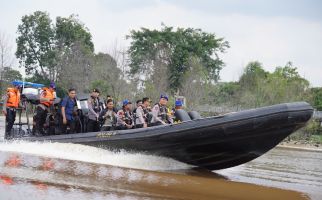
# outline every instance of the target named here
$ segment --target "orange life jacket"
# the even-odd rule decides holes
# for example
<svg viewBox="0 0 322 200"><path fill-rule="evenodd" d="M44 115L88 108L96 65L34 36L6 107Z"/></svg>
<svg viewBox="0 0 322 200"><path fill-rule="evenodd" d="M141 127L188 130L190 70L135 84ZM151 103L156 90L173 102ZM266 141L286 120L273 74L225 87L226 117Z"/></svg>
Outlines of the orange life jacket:
<svg viewBox="0 0 322 200"><path fill-rule="evenodd" d="M14 108L18 108L20 100L20 91L18 89L14 88L8 88L7 91L7 95L8 97L6 105L8 107Z"/></svg>
<svg viewBox="0 0 322 200"><path fill-rule="evenodd" d="M46 87L42 89L44 90L43 91L41 95L41 98L45 98L50 100L48 101L42 102L40 103L48 107L52 105L54 100L54 92L53 90Z"/></svg>

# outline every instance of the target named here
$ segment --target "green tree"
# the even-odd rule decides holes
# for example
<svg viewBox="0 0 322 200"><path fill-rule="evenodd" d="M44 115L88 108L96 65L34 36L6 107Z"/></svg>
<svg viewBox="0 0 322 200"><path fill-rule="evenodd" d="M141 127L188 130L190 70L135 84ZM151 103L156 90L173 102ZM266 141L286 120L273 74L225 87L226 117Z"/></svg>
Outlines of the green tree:
<svg viewBox="0 0 322 200"><path fill-rule="evenodd" d="M2 73L2 79L0 81L0 98L3 93L3 91L11 84L9 83L15 80L22 80L22 76L20 72L9 67L4 67Z"/></svg>
<svg viewBox="0 0 322 200"><path fill-rule="evenodd" d="M322 111L322 88L312 88L311 91L313 98L313 105L317 110Z"/></svg>
<svg viewBox="0 0 322 200"><path fill-rule="evenodd" d="M58 46L59 50L66 49L70 50L70 47L74 45L75 43L76 42L81 43L83 47L87 50L92 53L94 52L94 45L92 41L92 37L90 32L89 31L84 25L77 17L76 15L71 15L67 18L61 17L57 17L56 20L56 30L55 28L56 34L56 45Z"/></svg>
<svg viewBox="0 0 322 200"><path fill-rule="evenodd" d="M20 72L9 67L4 67L3 74L3 81L10 82L16 80L22 80L22 76Z"/></svg>
<svg viewBox="0 0 322 200"><path fill-rule="evenodd" d="M83 55L87 57L92 55L94 51L94 46L92 42L92 38L90 33L83 23L74 15L67 18L59 17L56 18L56 24L54 24L50 18L48 13L40 11L37 11L30 15L26 15L22 17L22 22L18 27L17 49L16 56L19 60L20 65L25 67L27 75L33 76L37 79L40 77L50 80L55 81L59 80L59 76L66 64L66 55L71 55L74 49L83 51Z"/></svg>
<svg viewBox="0 0 322 200"><path fill-rule="evenodd" d="M144 28L138 31L132 30L130 35L126 37L132 39L130 49L129 47L130 63L130 73L133 75L142 75L146 77L150 77L156 67L153 63L160 62L166 64L168 72L167 76L168 82L168 87L173 92L175 92L182 87L181 83L186 72L191 70L191 66L189 66L189 60L193 57L198 58L203 67L208 71L207 77L209 81L217 81L219 78L219 73L224 65L223 61L219 57L218 53L223 52L229 47L229 43L222 38L217 38L215 34L203 32L201 29L186 28L179 28L175 30L171 27L163 25L161 31L157 30L151 30Z"/></svg>
<svg viewBox="0 0 322 200"><path fill-rule="evenodd" d="M37 11L30 15L26 15L22 17L22 24L18 25L18 30L17 47L16 56L19 60L20 65L25 67L27 75L38 74L44 77L50 77L52 71L55 65L55 52L54 48L55 38L55 34L53 25L48 13L39 11Z"/></svg>

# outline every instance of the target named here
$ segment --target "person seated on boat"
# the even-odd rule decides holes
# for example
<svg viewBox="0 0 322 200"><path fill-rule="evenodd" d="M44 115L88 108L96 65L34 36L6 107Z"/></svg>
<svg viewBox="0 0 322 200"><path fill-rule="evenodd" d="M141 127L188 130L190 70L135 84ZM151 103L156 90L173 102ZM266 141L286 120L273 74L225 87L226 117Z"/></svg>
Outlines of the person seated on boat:
<svg viewBox="0 0 322 200"><path fill-rule="evenodd" d="M21 96L19 84L15 86L7 89L7 93L4 97L3 102L3 107L2 112L6 118L5 135L5 139L10 139L8 138L12 137L11 132L11 128L12 130L15 121L16 115L16 109L20 106Z"/></svg>
<svg viewBox="0 0 322 200"><path fill-rule="evenodd" d="M175 117L175 113L178 109L179 110L183 109L183 104L181 100L176 100L175 103L175 107L172 111L172 116L174 124L175 123L179 123L182 121L180 120Z"/></svg>
<svg viewBox="0 0 322 200"><path fill-rule="evenodd" d="M121 110L118 111L117 116L117 122L116 127L118 130L131 129L134 127L134 123L132 109L132 104L129 100L125 99L123 102L123 106Z"/></svg>
<svg viewBox="0 0 322 200"><path fill-rule="evenodd" d="M135 128L144 128L148 127L150 119L150 115L148 110L148 106L149 108L151 102L149 98L148 97L144 97L142 100L142 104L137 107L136 114L136 120L135 118L136 123Z"/></svg>
<svg viewBox="0 0 322 200"><path fill-rule="evenodd" d="M133 114L136 115L137 108L142 105L142 100L140 99L141 100L137 100L136 103L136 107L133 111Z"/></svg>
<svg viewBox="0 0 322 200"><path fill-rule="evenodd" d="M183 109L183 104L181 100L176 100L175 103L175 109L173 110L177 111L175 110Z"/></svg>
<svg viewBox="0 0 322 200"><path fill-rule="evenodd" d="M88 119L87 128L87 132L96 132L100 131L99 115L101 111L101 108L99 99L100 91L97 89L93 89L89 99L87 100L88 106Z"/></svg>
<svg viewBox="0 0 322 200"><path fill-rule="evenodd" d="M100 120L102 120L103 124L101 128L101 131L109 131L114 130L116 125L117 119L117 115L115 111L114 110L114 103L112 99L108 99L106 103L107 105L107 107L101 112L100 116Z"/></svg>
<svg viewBox="0 0 322 200"><path fill-rule="evenodd" d="M135 128L136 126L137 113L136 112L138 107L142 105L142 100L141 99L136 101L136 106L134 110L133 108L133 114L134 124Z"/></svg>
<svg viewBox="0 0 322 200"><path fill-rule="evenodd" d="M169 115L167 106L168 100L168 96L162 94L160 97L159 103L155 104L153 108L152 109L152 114L153 116L151 122L151 126L155 126L168 124L172 124L173 122L173 121L170 114Z"/></svg>
<svg viewBox="0 0 322 200"><path fill-rule="evenodd" d="M36 113L34 117L34 129L33 131L36 136L41 136L46 135L46 131L44 130L44 126L47 118L47 114L50 112L50 108L53 104L56 96L55 94L55 90L56 88L55 83L51 82L48 89L48 87L43 87L40 96L40 102L37 106L36 111Z"/></svg>
<svg viewBox="0 0 322 200"><path fill-rule="evenodd" d="M75 133L76 127L76 123L77 111L75 111L76 106L77 108L76 99L76 90L72 88L68 90L68 96L67 96L62 100L61 105L62 123L63 121L62 132L63 134L70 133Z"/></svg>

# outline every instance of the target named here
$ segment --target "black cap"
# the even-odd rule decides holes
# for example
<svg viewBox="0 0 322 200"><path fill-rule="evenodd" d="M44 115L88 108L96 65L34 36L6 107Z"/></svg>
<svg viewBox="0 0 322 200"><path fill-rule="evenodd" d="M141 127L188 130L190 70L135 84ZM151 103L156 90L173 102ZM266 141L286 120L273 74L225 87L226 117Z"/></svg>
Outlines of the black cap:
<svg viewBox="0 0 322 200"><path fill-rule="evenodd" d="M94 88L92 92L100 93L100 91L96 88Z"/></svg>

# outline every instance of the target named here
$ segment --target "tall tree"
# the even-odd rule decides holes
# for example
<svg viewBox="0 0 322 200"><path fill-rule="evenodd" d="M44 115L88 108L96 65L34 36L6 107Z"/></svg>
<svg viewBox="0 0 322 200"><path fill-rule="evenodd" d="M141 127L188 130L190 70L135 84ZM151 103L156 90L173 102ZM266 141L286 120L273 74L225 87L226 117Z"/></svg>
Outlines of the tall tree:
<svg viewBox="0 0 322 200"><path fill-rule="evenodd" d="M82 90L87 90L89 86L85 87L81 87L86 85L82 83L88 84L90 83L90 79L88 75L91 70L94 57L94 45L92 41L92 37L89 31L82 22L78 19L76 15L72 15L66 18L62 17L56 17L55 35L56 41L55 45L56 53L56 60L57 64L56 71L56 80L62 83L69 83L72 79L76 82L80 82L77 88ZM77 77L71 77L76 74L81 75ZM69 85L61 85L64 87L69 87ZM63 80L63 78L67 78L70 80Z"/></svg>
<svg viewBox="0 0 322 200"><path fill-rule="evenodd" d="M56 38L57 46L58 46L60 50L64 48L66 49L70 49L70 47L74 45L76 42L81 44L85 49L92 53L94 52L94 45L92 41L92 37L90 32L89 31L82 22L78 19L77 15L70 15L70 16L66 18L62 17L57 17L56 20Z"/></svg>
<svg viewBox="0 0 322 200"><path fill-rule="evenodd" d="M17 43L17 47L16 56L19 60L20 65L25 67L26 73L28 75L38 74L44 77L49 77L49 79L53 79L53 74L52 72L55 66L55 49L54 51L55 43L55 34L53 25L48 13L39 11L37 11L30 15L26 15L22 17L22 23L18 27L17 33L18 33Z"/></svg>
<svg viewBox="0 0 322 200"><path fill-rule="evenodd" d="M3 78L2 80L8 83L15 80L22 80L22 76L20 72L9 67L5 67L3 71Z"/></svg>
<svg viewBox="0 0 322 200"><path fill-rule="evenodd" d="M81 21L77 17L76 15L72 15L66 18L57 16L55 25L51 20L48 13L39 11L37 11L30 15L22 16L22 22L18 27L18 33L16 57L19 59L20 65L25 67L27 75L31 75L37 77L42 77L49 80L58 81L60 77L60 72L62 72L66 62L67 56L73 54L72 50L75 50L75 54L80 55L80 50L82 51L81 55L83 55L87 58L93 56L94 47L91 34ZM80 60L84 60L82 57Z"/></svg>
<svg viewBox="0 0 322 200"><path fill-rule="evenodd" d="M132 39L130 49L129 47L130 63L130 73L133 75L137 75L149 78L156 70L156 66L155 63L164 63L167 68L168 87L173 92L175 92L182 87L183 76L192 69L189 65L189 60L193 57L197 58L205 69L207 70L207 79L211 81L217 81L219 78L219 73L224 64L217 53L224 52L229 46L228 42L221 38L217 38L215 34L203 32L201 29L186 28L179 28L175 30L171 27L163 25L161 30L152 30L144 28L138 31L132 30L130 35L126 37Z"/></svg>

